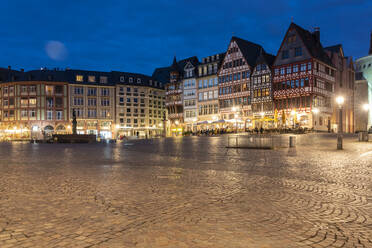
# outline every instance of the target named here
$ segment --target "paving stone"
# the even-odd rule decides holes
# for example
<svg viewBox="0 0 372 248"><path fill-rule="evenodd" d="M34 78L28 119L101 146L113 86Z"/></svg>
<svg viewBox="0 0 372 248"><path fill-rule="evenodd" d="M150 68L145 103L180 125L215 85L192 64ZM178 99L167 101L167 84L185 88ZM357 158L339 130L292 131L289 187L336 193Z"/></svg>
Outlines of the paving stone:
<svg viewBox="0 0 372 248"><path fill-rule="evenodd" d="M345 138L344 150L336 151L336 138L330 135L303 135L297 137L297 147L289 149L263 150L242 150L226 149L226 136L216 137L194 137L131 141L133 145L117 144L92 144L80 145L58 144L0 144L0 247L202 247L224 248L263 247L277 248L308 247L372 247L372 143L357 143L355 138Z"/></svg>

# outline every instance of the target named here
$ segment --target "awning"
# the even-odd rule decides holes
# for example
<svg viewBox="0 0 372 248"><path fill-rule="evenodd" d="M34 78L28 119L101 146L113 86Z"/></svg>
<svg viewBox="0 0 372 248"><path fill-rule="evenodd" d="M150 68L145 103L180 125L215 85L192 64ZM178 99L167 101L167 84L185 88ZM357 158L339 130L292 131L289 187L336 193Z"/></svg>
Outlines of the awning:
<svg viewBox="0 0 372 248"><path fill-rule="evenodd" d="M211 123L225 123L225 120L218 120L213 122Z"/></svg>
<svg viewBox="0 0 372 248"><path fill-rule="evenodd" d="M199 125L208 124L210 122L206 121L202 121L204 122L198 122L197 125Z"/></svg>

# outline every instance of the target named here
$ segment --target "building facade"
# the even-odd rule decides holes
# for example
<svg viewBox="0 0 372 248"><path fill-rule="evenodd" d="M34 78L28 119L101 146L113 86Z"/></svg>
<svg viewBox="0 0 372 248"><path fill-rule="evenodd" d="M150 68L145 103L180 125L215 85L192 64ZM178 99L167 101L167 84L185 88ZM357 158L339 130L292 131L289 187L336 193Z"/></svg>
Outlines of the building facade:
<svg viewBox="0 0 372 248"><path fill-rule="evenodd" d="M154 137L160 136L163 134L164 116L166 119L165 102L165 94L162 83L159 82L151 77L141 74L118 72L112 72L114 81L116 86L116 97L115 136L118 137L123 136Z"/></svg>
<svg viewBox="0 0 372 248"><path fill-rule="evenodd" d="M184 122L184 128L185 132L192 132L196 131L196 124L198 116L197 107L198 107L197 102L197 89L196 85L197 69L199 62L198 60L189 60L183 69L183 77L182 84L183 82L182 91L182 95L184 114L183 118Z"/></svg>
<svg viewBox="0 0 372 248"><path fill-rule="evenodd" d="M45 71L32 71L23 73L10 70L2 74L7 77L0 85L0 133L1 131L0 139L4 140L17 139L39 139L54 133L67 133L71 128L68 117L69 113L68 102L68 84L60 80L60 78L54 76Z"/></svg>
<svg viewBox="0 0 372 248"><path fill-rule="evenodd" d="M225 127L238 130L243 130L251 126L252 117L251 98L251 75L257 59L260 53L263 48L259 45L236 37L232 37L218 74L219 86L219 104L220 114L225 123Z"/></svg>
<svg viewBox="0 0 372 248"><path fill-rule="evenodd" d="M172 65L169 69L169 83L167 83L165 87L166 101L166 107L168 111L168 117L169 121L170 131L169 135L174 136L178 136L182 135L185 129L184 116L183 88L184 70L185 66L189 62L193 65L198 65L198 60L196 56L178 61L174 58Z"/></svg>
<svg viewBox="0 0 372 248"><path fill-rule="evenodd" d="M356 73L355 74L354 99L354 106L355 124L354 122L356 132L364 131L368 130L370 126L368 124L368 116L369 118L368 112L370 111L369 107L370 105L368 102L369 88L368 81L363 77L363 73L362 72L358 72ZM368 108L367 108L363 106L368 106Z"/></svg>
<svg viewBox="0 0 372 248"><path fill-rule="evenodd" d="M9 69L0 69L0 139L42 139L57 133L72 133L72 120L75 114L77 121L77 134L92 134L105 139L116 138L120 136L154 137L164 133L163 121L166 116L164 90L163 84L149 76L139 74L119 72L104 72L66 69L65 71L44 69L24 72Z"/></svg>
<svg viewBox="0 0 372 248"><path fill-rule="evenodd" d="M111 74L107 72L86 71L80 70L66 70L66 75L69 83L70 109L70 119L72 119L75 112L77 123L77 130L78 134L93 134L101 137L102 138L111 139L115 130L114 122L115 116L115 86L111 78Z"/></svg>
<svg viewBox="0 0 372 248"><path fill-rule="evenodd" d="M367 88L368 86L367 92L368 96L367 99L363 99L364 103L362 104L368 104L369 108L369 110L364 110L367 112L368 118L368 122L367 126L370 127L372 126L372 33L371 31L370 44L369 53L367 56L360 58L355 61L356 72L359 74L358 83L362 83L365 80L367 83ZM363 107L356 103L355 108L359 110ZM357 124L360 125L364 125L362 124ZM358 121L357 118L356 121Z"/></svg>
<svg viewBox="0 0 372 248"><path fill-rule="evenodd" d="M336 69L320 43L320 33L318 29L312 33L304 29L293 23L291 23L285 35L273 65L274 75L273 79L274 99L275 108L278 113L279 122L281 127L288 128L302 127L322 131L330 131L338 127L331 127L331 122L333 111L332 105L333 103L335 76Z"/></svg>
<svg viewBox="0 0 372 248"><path fill-rule="evenodd" d="M199 76L197 80L198 110L198 120L197 124L198 130L209 130L216 129L220 128L220 121L218 101L218 77L217 73L225 54L221 53L217 54L203 58L202 61L198 67L198 74Z"/></svg>
<svg viewBox="0 0 372 248"><path fill-rule="evenodd" d="M354 84L355 78L354 65L351 57L345 56L343 50L342 45L336 45L334 46L326 47L325 52L327 53L336 69L335 73L334 96L341 96L345 98L345 103L342 109L342 119L343 126L342 131L348 133L353 133L355 129L354 126ZM339 121L339 108L337 104L333 104L333 108L331 122L331 127L336 131Z"/></svg>
<svg viewBox="0 0 372 248"><path fill-rule="evenodd" d="M272 71L271 69L275 56L268 54L261 50L261 52L257 59L256 64L253 70L251 77L251 82L252 84L251 89L253 122L253 128L275 128L276 126L274 115L274 109L272 95Z"/></svg>

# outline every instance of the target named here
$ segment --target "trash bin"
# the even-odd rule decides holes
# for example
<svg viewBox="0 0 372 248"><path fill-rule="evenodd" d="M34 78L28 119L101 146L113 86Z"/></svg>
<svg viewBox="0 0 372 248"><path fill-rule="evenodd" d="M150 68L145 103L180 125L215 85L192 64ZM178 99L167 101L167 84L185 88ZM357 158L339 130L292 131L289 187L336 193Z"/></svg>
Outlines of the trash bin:
<svg viewBox="0 0 372 248"><path fill-rule="evenodd" d="M289 147L295 147L296 145L296 137L294 136L290 136L289 139Z"/></svg>

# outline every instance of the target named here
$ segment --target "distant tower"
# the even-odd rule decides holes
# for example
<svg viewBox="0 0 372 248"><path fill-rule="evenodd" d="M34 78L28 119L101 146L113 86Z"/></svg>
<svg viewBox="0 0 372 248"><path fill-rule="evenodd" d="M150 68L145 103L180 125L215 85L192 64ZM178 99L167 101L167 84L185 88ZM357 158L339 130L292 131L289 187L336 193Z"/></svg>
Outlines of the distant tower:
<svg viewBox="0 0 372 248"><path fill-rule="evenodd" d="M369 55L372 55L372 32L371 30L370 41L370 46L369 51Z"/></svg>
<svg viewBox="0 0 372 248"><path fill-rule="evenodd" d="M176 56L174 56L173 62L171 67L170 74L170 82L175 82L179 80L180 71L176 58Z"/></svg>

